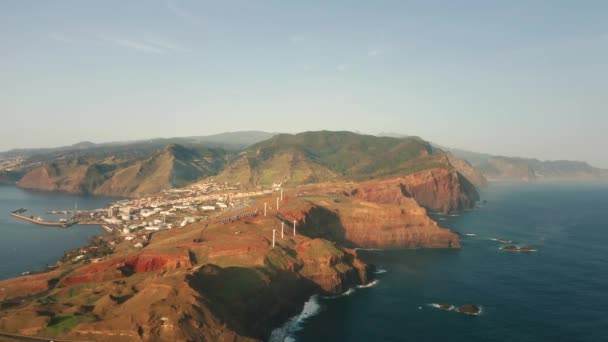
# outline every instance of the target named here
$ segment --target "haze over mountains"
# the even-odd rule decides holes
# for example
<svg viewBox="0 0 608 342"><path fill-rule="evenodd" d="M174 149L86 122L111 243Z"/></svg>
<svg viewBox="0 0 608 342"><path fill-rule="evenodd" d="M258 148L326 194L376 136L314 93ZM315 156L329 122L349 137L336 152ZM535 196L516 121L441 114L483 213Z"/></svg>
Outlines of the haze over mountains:
<svg viewBox="0 0 608 342"><path fill-rule="evenodd" d="M584 162L566 161L543 161L532 159L496 156L433 145L419 138L386 134L376 136L345 132L318 131L295 134L280 134L257 131L223 133L209 136L154 139L141 141L101 143L82 142L66 147L35 149L19 149L0 153L3 167L0 171L0 183L15 183L29 189L110 195L131 196L148 195L172 188L184 186L208 177L215 177L218 181L234 183L244 187L269 186L276 182L296 185L346 179L357 181L399 175L404 176L418 171L443 168L456 170L475 186L483 186L487 181L595 180L608 178L608 171L595 168Z"/></svg>

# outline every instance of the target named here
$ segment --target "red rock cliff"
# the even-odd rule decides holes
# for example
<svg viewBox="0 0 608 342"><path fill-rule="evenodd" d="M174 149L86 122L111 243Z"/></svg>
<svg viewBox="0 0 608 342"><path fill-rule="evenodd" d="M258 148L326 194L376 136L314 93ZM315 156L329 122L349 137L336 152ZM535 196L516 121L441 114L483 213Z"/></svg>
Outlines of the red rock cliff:
<svg viewBox="0 0 608 342"><path fill-rule="evenodd" d="M414 199L401 196L398 200L398 204L383 204L344 197L310 202L310 206L305 210L282 211L283 217L289 222L297 220L305 235L320 237L355 247L368 248L460 248L459 236L449 230L440 227L426 215L426 210L418 205ZM381 201L381 197L378 192L367 192L371 199Z"/></svg>
<svg viewBox="0 0 608 342"><path fill-rule="evenodd" d="M356 187L353 193L357 197L372 202L386 204L401 204L407 202L408 197L414 198L418 204L434 212L447 212L472 208L479 199L479 195L472 184L456 171L443 168L437 168L416 173L406 176L362 183Z"/></svg>

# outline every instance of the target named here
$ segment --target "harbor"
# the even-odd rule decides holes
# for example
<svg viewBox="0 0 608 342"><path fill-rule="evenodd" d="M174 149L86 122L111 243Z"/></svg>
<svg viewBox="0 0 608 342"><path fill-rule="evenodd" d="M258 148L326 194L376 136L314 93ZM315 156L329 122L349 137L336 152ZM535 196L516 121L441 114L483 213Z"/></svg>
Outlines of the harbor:
<svg viewBox="0 0 608 342"><path fill-rule="evenodd" d="M58 221L48 221L38 217L22 215L28 210L25 208L21 208L16 210L12 211L10 215L18 219L31 223L44 226L51 226L56 227L67 228L80 222L74 217L67 219L61 219Z"/></svg>

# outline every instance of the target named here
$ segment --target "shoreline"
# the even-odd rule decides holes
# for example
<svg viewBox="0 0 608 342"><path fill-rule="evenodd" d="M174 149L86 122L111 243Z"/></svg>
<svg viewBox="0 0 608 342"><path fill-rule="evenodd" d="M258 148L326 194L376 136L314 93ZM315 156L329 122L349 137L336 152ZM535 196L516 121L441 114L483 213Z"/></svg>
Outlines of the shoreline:
<svg viewBox="0 0 608 342"><path fill-rule="evenodd" d="M23 265L23 268L18 266L22 263L17 263L15 269L9 268L6 271L6 276L1 277L0 281L5 281L31 275L51 272L65 255L72 250L77 249L90 247L92 242L96 239L107 236L111 232L103 228L101 222L78 222L68 228L74 229L90 227L94 227L101 230L85 238L86 233L80 234L79 233L66 235L72 241L82 241L62 249L57 248L55 256L50 258L42 258L38 261L34 261L39 265ZM21 188L14 184L0 184L5 189L2 191L15 191L15 195L18 201L23 201L23 206L26 207L33 203L33 212L46 212L56 205L56 198L63 200L66 204L76 198L85 200L98 200L106 205L112 203L119 199L103 196L96 196L69 194L60 192L35 191ZM12 208L5 208L6 212L0 215L7 215L5 229L9 232L15 232L16 236L21 236L18 230L23 230L24 225L30 225L31 229L39 229L46 232L53 231L62 231L67 228L62 227L59 223L51 225L37 224L40 222L30 222L30 220L23 220L13 215L14 207ZM19 244L10 250L15 250L19 249L21 258L23 258L23 245ZM57 239L61 240L62 233L44 233L43 235L55 236ZM94 201L89 207L104 208L100 205L96 205ZM30 194L22 199L19 193ZM56 210L65 210L65 208L59 208ZM29 236L28 232L23 236ZM79 238L75 236L82 236Z"/></svg>

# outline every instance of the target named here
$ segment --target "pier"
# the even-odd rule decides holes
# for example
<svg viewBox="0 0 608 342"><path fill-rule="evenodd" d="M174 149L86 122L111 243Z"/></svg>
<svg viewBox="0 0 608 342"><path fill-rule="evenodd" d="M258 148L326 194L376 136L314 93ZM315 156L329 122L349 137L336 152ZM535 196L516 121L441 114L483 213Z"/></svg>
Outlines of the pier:
<svg viewBox="0 0 608 342"><path fill-rule="evenodd" d="M46 221L40 218L36 218L31 216L26 216L22 214L28 210L25 208L21 208L11 212L10 215L18 219L31 223L39 225L59 227L66 228L78 223L78 220L74 218L64 221Z"/></svg>

